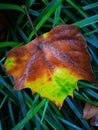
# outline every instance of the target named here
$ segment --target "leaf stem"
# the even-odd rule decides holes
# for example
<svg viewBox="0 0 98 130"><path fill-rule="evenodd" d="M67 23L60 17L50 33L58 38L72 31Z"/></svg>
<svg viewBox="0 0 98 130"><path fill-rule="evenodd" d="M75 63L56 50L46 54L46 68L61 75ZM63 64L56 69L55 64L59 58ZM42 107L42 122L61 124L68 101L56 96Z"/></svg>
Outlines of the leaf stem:
<svg viewBox="0 0 98 130"><path fill-rule="evenodd" d="M27 9L25 5L22 5L23 10L24 9L28 19L31 26L37 38L38 38L38 35L36 30L33 24L29 14Z"/></svg>

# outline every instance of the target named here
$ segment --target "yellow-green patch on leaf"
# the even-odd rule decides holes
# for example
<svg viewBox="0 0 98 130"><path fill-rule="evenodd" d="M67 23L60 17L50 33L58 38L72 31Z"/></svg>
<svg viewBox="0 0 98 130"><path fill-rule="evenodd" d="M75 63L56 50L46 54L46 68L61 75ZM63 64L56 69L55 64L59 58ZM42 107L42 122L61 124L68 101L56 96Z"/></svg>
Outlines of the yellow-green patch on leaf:
<svg viewBox="0 0 98 130"><path fill-rule="evenodd" d="M11 67L12 69L15 65L16 67L15 58L13 57L9 58L8 58L5 63L6 65L7 71L11 70Z"/></svg>
<svg viewBox="0 0 98 130"><path fill-rule="evenodd" d="M27 82L29 81L27 81L25 85L25 88L29 88L28 87L34 92L37 92L44 97L48 97L47 98L52 100L57 106L61 107L64 100L68 95L73 96L73 89L78 89L77 83L78 77L72 75L71 77L70 71L69 73L65 68L61 69L63 68L56 68L52 75L51 74L51 78L50 75L45 75L41 76L38 80L37 78L36 81Z"/></svg>

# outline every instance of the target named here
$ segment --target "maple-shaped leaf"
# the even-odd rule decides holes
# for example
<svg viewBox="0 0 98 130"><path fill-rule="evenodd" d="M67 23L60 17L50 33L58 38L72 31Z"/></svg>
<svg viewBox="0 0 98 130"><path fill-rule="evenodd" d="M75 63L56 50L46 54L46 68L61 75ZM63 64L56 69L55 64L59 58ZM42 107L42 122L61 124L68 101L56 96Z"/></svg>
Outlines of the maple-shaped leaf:
<svg viewBox="0 0 98 130"><path fill-rule="evenodd" d="M90 57L89 55L86 47L87 45L84 39L78 31L78 27L77 26L69 25L61 25L52 29L51 31L44 34L33 40L28 44L14 49L8 54L5 56L7 57L6 61L4 65L8 73L12 74L15 83L14 88L15 90L19 90L25 88L30 88L34 94L35 92L39 93L42 97L45 97L49 99L53 102L59 107L61 107L64 100L68 95L73 96L73 91L74 89L78 89L77 82L79 80L87 80L91 82L96 82L96 79L92 71L90 63Z"/></svg>

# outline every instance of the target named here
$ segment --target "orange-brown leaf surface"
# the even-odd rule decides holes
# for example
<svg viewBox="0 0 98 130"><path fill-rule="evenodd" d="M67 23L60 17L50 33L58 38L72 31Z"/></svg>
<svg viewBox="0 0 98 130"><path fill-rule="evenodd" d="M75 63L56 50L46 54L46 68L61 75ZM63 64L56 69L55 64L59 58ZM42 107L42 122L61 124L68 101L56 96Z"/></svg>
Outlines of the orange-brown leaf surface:
<svg viewBox="0 0 98 130"><path fill-rule="evenodd" d="M7 59L4 65L8 73L12 74L15 83L14 88L15 90L19 90L25 88L30 88L34 94L35 92L39 93L42 97L45 97L49 99L54 102L59 107L61 107L64 100L68 95L72 96L73 95L73 91L74 89L78 89L77 82L77 81L82 79L85 80L96 83L96 79L92 71L90 63L90 57L87 50L86 46L87 46L85 41L84 39L78 31L78 27L77 26L69 25L61 25L52 29L51 31L44 34L33 40L28 44L14 49L11 51L6 55Z"/></svg>

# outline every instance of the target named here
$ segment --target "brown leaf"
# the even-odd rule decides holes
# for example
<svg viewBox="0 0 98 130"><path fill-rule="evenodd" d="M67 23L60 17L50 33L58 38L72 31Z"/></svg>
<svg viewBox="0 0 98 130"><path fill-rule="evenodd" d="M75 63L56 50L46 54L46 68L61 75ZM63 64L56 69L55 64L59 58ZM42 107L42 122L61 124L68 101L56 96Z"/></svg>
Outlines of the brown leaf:
<svg viewBox="0 0 98 130"><path fill-rule="evenodd" d="M86 103L85 106L83 113L83 119L87 119L85 120L89 119L94 116L98 113L98 107L95 106L88 103Z"/></svg>
<svg viewBox="0 0 98 130"><path fill-rule="evenodd" d="M87 120L90 119L92 120L90 122L91 126L97 126L98 128L98 107L88 103L85 103L85 106L83 112L83 119Z"/></svg>
<svg viewBox="0 0 98 130"><path fill-rule="evenodd" d="M7 70L7 74L8 73L12 74L15 83L14 88L15 90L19 90L25 88L31 88L31 89L33 93L37 92L43 97L49 98L52 101L59 107L61 107L64 100L68 95L73 96L73 91L74 89L78 89L77 82L79 80L84 79L82 80L87 80L91 82L97 82L90 65L90 57L87 50L86 46L87 46L85 41L81 34L78 32L78 28L77 26L69 25L62 25L54 28L49 32L40 36L37 38L33 40L28 44L24 46L13 49L10 53L6 55L7 59L4 65Z"/></svg>

